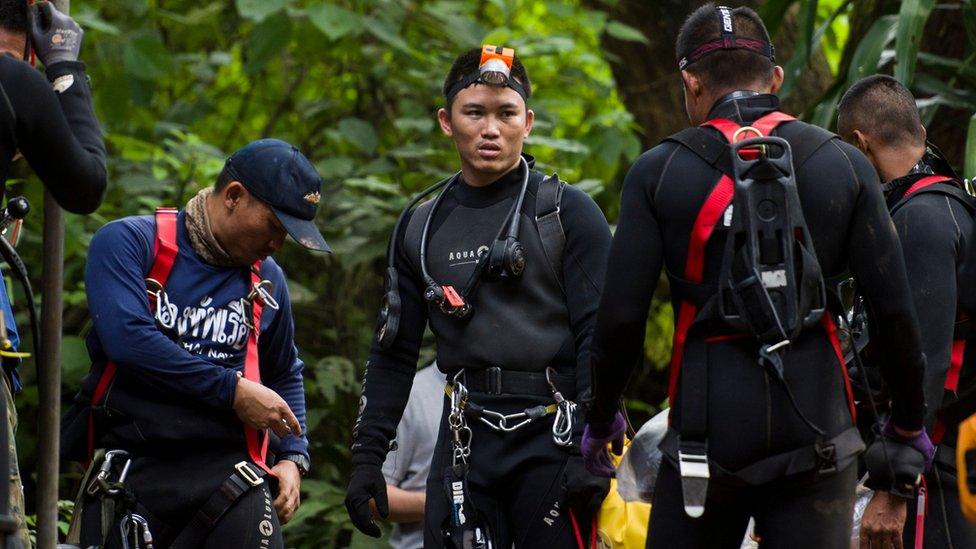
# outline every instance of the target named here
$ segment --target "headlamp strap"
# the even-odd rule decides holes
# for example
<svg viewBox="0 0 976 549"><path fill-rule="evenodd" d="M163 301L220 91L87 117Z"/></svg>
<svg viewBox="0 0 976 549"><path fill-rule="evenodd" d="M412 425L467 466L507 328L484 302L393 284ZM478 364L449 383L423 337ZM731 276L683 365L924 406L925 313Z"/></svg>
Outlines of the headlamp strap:
<svg viewBox="0 0 976 549"><path fill-rule="evenodd" d="M678 63L679 70L683 70L707 55L720 50L746 50L763 56L775 63L775 50L773 45L768 41L748 38L740 38L736 36L732 9L725 6L719 6L715 9L719 19L720 38L691 48L691 51L681 52Z"/></svg>

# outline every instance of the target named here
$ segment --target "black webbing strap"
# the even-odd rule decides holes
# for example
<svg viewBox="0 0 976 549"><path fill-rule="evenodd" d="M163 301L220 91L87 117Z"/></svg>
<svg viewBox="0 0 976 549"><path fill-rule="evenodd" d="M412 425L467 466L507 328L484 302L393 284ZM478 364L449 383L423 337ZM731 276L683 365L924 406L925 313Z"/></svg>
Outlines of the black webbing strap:
<svg viewBox="0 0 976 549"><path fill-rule="evenodd" d="M563 281L563 257L566 240L565 233L559 216L560 212L560 204L564 183L560 182L557 175L553 175L543 179L539 185L536 198L536 225L548 263L560 288L565 293Z"/></svg>
<svg viewBox="0 0 976 549"><path fill-rule="evenodd" d="M530 372L503 370L497 367L493 367L476 371L470 368L465 369L463 384L469 391L497 395L506 394L528 396L552 397L553 393L549 385L545 372ZM566 398L572 400L576 395L576 380L575 375L557 374L551 378L558 390Z"/></svg>
<svg viewBox="0 0 976 549"><path fill-rule="evenodd" d="M958 186L947 183L937 183L924 187L901 199L889 210L892 216L908 202L912 198L921 194L934 193L951 196L961 203L969 212L972 215L976 214L976 197L974 197Z"/></svg>
<svg viewBox="0 0 976 549"><path fill-rule="evenodd" d="M788 140L790 144L791 149L794 174L799 171L809 158L824 145L833 139L840 139L837 135L812 124L805 124L801 130L795 136Z"/></svg>
<svg viewBox="0 0 976 549"><path fill-rule="evenodd" d="M811 472L825 474L842 470L866 448L856 427L852 427L818 445L807 446L765 458L736 471L729 471L711 461L712 471L715 478L725 482L738 482L753 486L761 485L784 476ZM661 445L661 450L666 456L675 457L679 446L679 436L672 428L666 435Z"/></svg>
<svg viewBox="0 0 976 549"><path fill-rule="evenodd" d="M235 470L218 488L201 507L187 525L179 534L170 547L174 549L195 549L203 542L223 515L245 494L253 488L257 487L264 483L264 478L267 473L261 468L244 461L235 465Z"/></svg>

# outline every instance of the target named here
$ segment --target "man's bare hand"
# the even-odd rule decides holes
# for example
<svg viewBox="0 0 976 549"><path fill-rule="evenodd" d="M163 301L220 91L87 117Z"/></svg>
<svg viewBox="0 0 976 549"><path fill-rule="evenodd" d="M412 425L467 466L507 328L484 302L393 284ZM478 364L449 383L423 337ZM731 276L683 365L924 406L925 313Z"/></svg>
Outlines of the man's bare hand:
<svg viewBox="0 0 976 549"><path fill-rule="evenodd" d="M296 417L287 404L276 392L258 383L250 381L245 378L239 378L236 389L233 408L239 418L247 425L256 429L270 428L275 434L281 437L291 434L296 436L301 434L301 427Z"/></svg>
<svg viewBox="0 0 976 549"><path fill-rule="evenodd" d="M906 519L907 509L907 500L890 494L886 492L876 491L865 509L860 528L860 549L890 549L888 548L903 549L902 534Z"/></svg>
<svg viewBox="0 0 976 549"><path fill-rule="evenodd" d="M299 469L294 462L287 460L282 460L272 468L278 479L278 492L274 501L274 505L279 521L283 525L290 521L300 505L300 491L301 477Z"/></svg>

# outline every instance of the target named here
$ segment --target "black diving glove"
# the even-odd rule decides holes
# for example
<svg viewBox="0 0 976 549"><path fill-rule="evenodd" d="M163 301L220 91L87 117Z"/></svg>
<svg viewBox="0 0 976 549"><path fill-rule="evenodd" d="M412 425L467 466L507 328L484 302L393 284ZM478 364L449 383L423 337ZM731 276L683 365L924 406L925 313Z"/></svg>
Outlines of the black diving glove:
<svg viewBox="0 0 976 549"><path fill-rule="evenodd" d="M568 508L575 512L579 521L588 523L596 515L609 491L610 479L596 476L586 469L582 456L572 455L568 460L564 470L563 481L564 492L561 507Z"/></svg>
<svg viewBox="0 0 976 549"><path fill-rule="evenodd" d="M386 519L389 515L389 510L386 481L379 466L371 465L356 465L351 473L345 501L346 508L353 525L363 533L378 539L381 535L381 529L373 522L369 501L373 498L380 516Z"/></svg>
<svg viewBox="0 0 976 549"><path fill-rule="evenodd" d="M872 490L889 492L902 498L914 498L916 487L925 468L925 456L911 445L894 439L883 439L879 438L870 445L864 455L864 460L868 475L865 485Z"/></svg>

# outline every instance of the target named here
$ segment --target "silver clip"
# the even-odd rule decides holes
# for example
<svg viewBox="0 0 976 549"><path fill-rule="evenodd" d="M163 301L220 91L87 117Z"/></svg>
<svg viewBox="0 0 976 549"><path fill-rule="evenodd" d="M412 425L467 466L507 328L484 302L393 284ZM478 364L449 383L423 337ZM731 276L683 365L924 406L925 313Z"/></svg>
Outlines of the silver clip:
<svg viewBox="0 0 976 549"><path fill-rule="evenodd" d="M703 515L709 480L710 476L707 453L687 453L679 451L679 464L682 486L684 509L688 517L697 518Z"/></svg>

